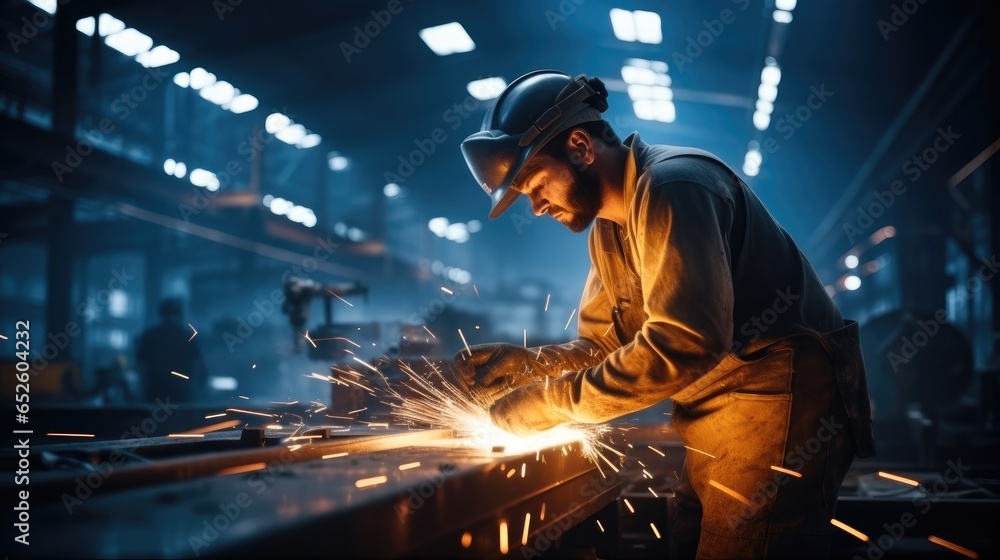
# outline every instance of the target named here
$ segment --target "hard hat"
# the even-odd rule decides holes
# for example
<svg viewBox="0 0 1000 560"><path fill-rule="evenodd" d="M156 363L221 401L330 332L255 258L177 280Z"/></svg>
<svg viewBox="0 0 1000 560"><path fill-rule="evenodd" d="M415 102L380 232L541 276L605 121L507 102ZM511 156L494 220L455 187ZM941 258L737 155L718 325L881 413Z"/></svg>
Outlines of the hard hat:
<svg viewBox="0 0 1000 560"><path fill-rule="evenodd" d="M468 136L461 145L461 150L469 168L480 187L490 196L492 203L490 219L496 218L512 205L520 193L510 187L524 163L557 134L581 123L602 120L601 113L608 109L607 90L599 78L588 78L582 74L574 78L564 73L552 70L537 70L521 76L506 87L486 114L481 131Z"/></svg>

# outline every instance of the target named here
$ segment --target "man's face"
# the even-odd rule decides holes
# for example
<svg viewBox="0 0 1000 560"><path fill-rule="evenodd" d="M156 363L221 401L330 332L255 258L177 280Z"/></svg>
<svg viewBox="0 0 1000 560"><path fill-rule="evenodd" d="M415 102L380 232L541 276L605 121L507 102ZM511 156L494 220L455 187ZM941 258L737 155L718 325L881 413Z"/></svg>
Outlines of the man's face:
<svg viewBox="0 0 1000 560"><path fill-rule="evenodd" d="M601 194L598 180L591 170L581 170L565 161L540 153L530 158L511 187L530 198L533 213L538 216L547 214L577 234L587 229L596 217L601 206Z"/></svg>

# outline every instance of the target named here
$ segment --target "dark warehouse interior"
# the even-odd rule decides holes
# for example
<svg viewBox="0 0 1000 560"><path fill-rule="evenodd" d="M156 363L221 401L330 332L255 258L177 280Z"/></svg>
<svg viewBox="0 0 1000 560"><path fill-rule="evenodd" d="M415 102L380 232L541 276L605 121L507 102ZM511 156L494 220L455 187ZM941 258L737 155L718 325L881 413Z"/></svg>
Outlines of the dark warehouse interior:
<svg viewBox="0 0 1000 560"><path fill-rule="evenodd" d="M496 220L462 149L520 77L539 68L599 78L608 104L602 116L622 139L636 131L645 143L706 149L728 165L794 241L845 320L858 321L876 453L852 462L821 529L831 558L1000 558L1000 300L997 295L1000 199L992 190L1000 176L1000 6L989 0L852 0L837 3L788 0L527 0L459 2L440 0L178 0L168 2L1 0L4 44L0 49L0 381L3 417L3 556L13 558L335 557L340 558L685 558L672 531L680 518L682 474L702 463L714 477L708 490L729 506L733 539L750 534L739 511L766 511L802 483L794 463L815 466L842 425L793 449L759 487L724 486L711 449L697 449L674 421L688 403L666 399L600 423L570 423L527 437L497 427L493 398L458 388L465 356L488 342L542 352L577 339L591 262L587 233L575 233L539 212L527 193ZM781 285L774 306L730 334L765 340L782 329ZM705 543L710 528L706 509L698 558L716 557ZM818 557L804 544L789 557ZM595 365L549 373L555 380ZM757 253L757 267L780 262Z"/></svg>

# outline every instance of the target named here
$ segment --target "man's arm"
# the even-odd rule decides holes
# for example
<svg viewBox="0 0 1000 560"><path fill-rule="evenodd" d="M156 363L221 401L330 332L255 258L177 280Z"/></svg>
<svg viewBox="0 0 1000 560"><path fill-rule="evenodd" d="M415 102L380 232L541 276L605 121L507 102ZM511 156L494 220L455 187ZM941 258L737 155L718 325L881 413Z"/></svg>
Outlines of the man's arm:
<svg viewBox="0 0 1000 560"><path fill-rule="evenodd" d="M469 391L475 387L495 399L500 397L521 386L549 378L557 378L568 372L575 372L598 364L618 345L613 333L610 339L605 335L611 322L611 308L610 301L593 266L587 278L580 304L578 339L567 343L541 346L524 349L515 345L500 343L476 345L465 351L458 352L452 362L455 373L454 380ZM594 254L594 238L592 233L590 240L592 254Z"/></svg>
<svg viewBox="0 0 1000 560"><path fill-rule="evenodd" d="M634 339L612 353L600 364L556 379L547 384L536 383L522 387L496 403L492 411L493 419L501 426L516 432L528 432L545 429L566 421L603 422L647 407L671 396L717 365L730 349L732 337L733 292L728 237L733 220L733 199L713 192L706 187L688 182L675 182L641 189L642 197L630 208L629 229L636 242L647 320Z"/></svg>

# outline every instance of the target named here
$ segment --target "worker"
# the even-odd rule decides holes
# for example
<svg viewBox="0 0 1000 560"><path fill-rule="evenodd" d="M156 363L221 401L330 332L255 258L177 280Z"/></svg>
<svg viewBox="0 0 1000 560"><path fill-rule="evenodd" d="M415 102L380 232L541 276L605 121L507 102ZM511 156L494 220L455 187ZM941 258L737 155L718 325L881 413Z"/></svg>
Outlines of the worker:
<svg viewBox="0 0 1000 560"><path fill-rule="evenodd" d="M700 149L647 144L635 132L622 141L601 115L608 108L606 87L599 79L546 70L528 73L507 86L486 114L481 131L466 138L460 148L477 183L491 199L490 219L500 216L523 193L536 216L550 216L576 233L587 229L591 266L580 304L578 339L569 343L527 349L505 343L478 345L455 355L456 381L469 391L490 397L492 419L498 426L516 434L531 434L568 422L603 423L669 399L673 402L672 423L684 444L703 453L688 452L676 496L677 514L671 541L676 557L721 558L823 557L828 547L838 491L854 456L873 456L874 444L866 378L856 322L845 322L811 265L745 182L720 159ZM745 498L746 503L719 489L720 485Z"/></svg>
<svg viewBox="0 0 1000 560"><path fill-rule="evenodd" d="M174 298L167 298L160 302L158 309L161 322L147 330L140 336L137 349L137 362L145 389L146 400L152 402L157 400L166 401L168 397L172 403L190 402L204 396L201 393L207 384L207 378L203 361L198 344L192 338L193 333L182 322L183 313L181 300Z"/></svg>

